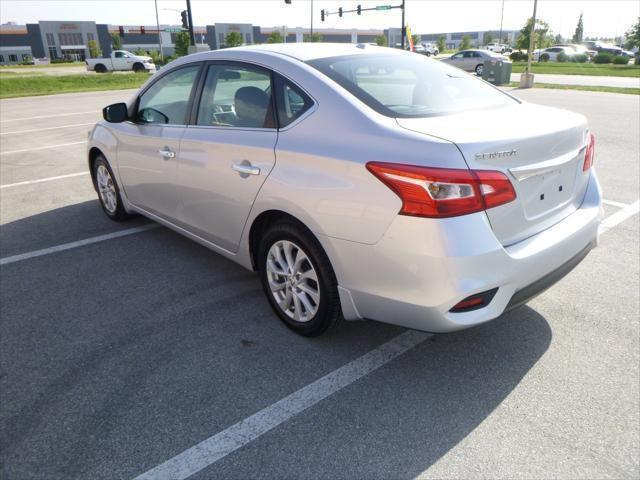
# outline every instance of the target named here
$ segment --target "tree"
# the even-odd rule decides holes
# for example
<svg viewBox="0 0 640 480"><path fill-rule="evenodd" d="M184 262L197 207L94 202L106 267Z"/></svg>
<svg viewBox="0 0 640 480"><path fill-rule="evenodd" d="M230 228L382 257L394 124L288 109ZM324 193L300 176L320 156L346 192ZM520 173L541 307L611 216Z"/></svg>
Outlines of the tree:
<svg viewBox="0 0 640 480"><path fill-rule="evenodd" d="M446 39L444 35L442 36L440 36L437 41L437 47L439 52L442 53L446 50Z"/></svg>
<svg viewBox="0 0 640 480"><path fill-rule="evenodd" d="M557 44L561 44L563 43L563 39L561 35L562 34L557 34L554 39L554 43Z"/></svg>
<svg viewBox="0 0 640 480"><path fill-rule="evenodd" d="M87 45L89 50L89 54L91 58L98 58L102 56L102 53L98 46L97 42L94 40L88 40Z"/></svg>
<svg viewBox="0 0 640 480"><path fill-rule="evenodd" d="M583 40L583 35L584 31L583 24L583 14L581 13L579 17L576 29L574 34L572 38L572 42L575 43L580 44Z"/></svg>
<svg viewBox="0 0 640 480"><path fill-rule="evenodd" d="M111 38L112 46L113 50L121 50L122 48L122 40L119 34L111 34Z"/></svg>
<svg viewBox="0 0 640 480"><path fill-rule="evenodd" d="M305 34L303 37L303 41L306 42L314 43L318 43L322 42L323 38L322 34L316 33L312 33L314 34Z"/></svg>
<svg viewBox="0 0 640 480"><path fill-rule="evenodd" d="M189 33L185 31L176 33L174 42L175 48L175 53L178 57L187 55L190 44L190 40Z"/></svg>
<svg viewBox="0 0 640 480"><path fill-rule="evenodd" d="M640 16L637 21L626 33L626 39L625 48L632 49L636 47L640 48Z"/></svg>
<svg viewBox="0 0 640 480"><path fill-rule="evenodd" d="M375 41L375 43L379 46L388 46L388 42L387 38L384 34L382 35L376 36Z"/></svg>
<svg viewBox="0 0 640 480"><path fill-rule="evenodd" d="M411 40L414 46L418 44L421 40L421 36L420 36L416 34L412 34L411 36Z"/></svg>
<svg viewBox="0 0 640 480"><path fill-rule="evenodd" d="M237 47L242 45L243 43L243 39L242 35L238 32L229 32L225 37L225 46L228 47Z"/></svg>
<svg viewBox="0 0 640 480"><path fill-rule="evenodd" d="M485 45L491 44L494 39L493 33L489 32L484 35L484 41Z"/></svg>
<svg viewBox="0 0 640 480"><path fill-rule="evenodd" d="M283 43L284 41L283 37L280 31L278 30L273 30L267 39L267 43L273 44L276 43Z"/></svg>
<svg viewBox="0 0 640 480"><path fill-rule="evenodd" d="M547 23L537 18L536 25L534 42L534 49L539 48L546 48L552 44L552 37L550 32L548 23ZM529 18L521 30L516 42L516 48L520 50L528 50L529 46L529 42L532 26L532 18Z"/></svg>
<svg viewBox="0 0 640 480"><path fill-rule="evenodd" d="M464 35L460 44L459 49L460 50L466 50L471 48L472 47L471 38L469 35Z"/></svg>

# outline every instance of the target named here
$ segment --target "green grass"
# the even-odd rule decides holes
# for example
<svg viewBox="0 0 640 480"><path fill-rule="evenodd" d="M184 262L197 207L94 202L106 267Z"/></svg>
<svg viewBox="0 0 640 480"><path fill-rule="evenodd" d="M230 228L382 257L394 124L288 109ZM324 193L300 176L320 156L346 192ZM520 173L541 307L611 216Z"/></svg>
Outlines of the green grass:
<svg viewBox="0 0 640 480"><path fill-rule="evenodd" d="M129 73L121 74L112 74L108 73L94 75L84 74L57 76L51 75L16 77L0 75L0 98L7 98L65 93L123 89L131 89L140 87L149 77L150 75Z"/></svg>
<svg viewBox="0 0 640 480"><path fill-rule="evenodd" d="M584 63L584 64L568 62L569 63L549 62L541 62L543 63L533 62L532 67L533 73L546 74L583 75L604 76L633 77L640 77L640 66L631 64L627 65L599 64ZM526 66L526 62L513 62L512 73L522 73Z"/></svg>
<svg viewBox="0 0 640 480"><path fill-rule="evenodd" d="M13 69L30 68L40 68L63 67L70 67L85 66L85 62L73 62L69 63L53 63L44 65L36 65L30 64L26 65L18 64L13 64L1 67L0 68L9 68Z"/></svg>
<svg viewBox="0 0 640 480"><path fill-rule="evenodd" d="M592 86L570 85L552 84L538 83L534 83L534 88L560 89L563 90L576 90L600 92L628 94L635 95L640 95L640 88L613 87L601 86ZM507 85L510 87L519 87L519 82L511 82Z"/></svg>

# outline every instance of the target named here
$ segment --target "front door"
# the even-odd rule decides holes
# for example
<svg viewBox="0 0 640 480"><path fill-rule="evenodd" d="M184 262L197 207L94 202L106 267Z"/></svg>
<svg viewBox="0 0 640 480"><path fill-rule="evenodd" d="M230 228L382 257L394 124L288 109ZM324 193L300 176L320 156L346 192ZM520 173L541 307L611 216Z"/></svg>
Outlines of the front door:
<svg viewBox="0 0 640 480"><path fill-rule="evenodd" d="M129 201L133 204L149 212L170 220L176 220L179 203L179 195L176 184L177 166L180 153L180 142L185 130L195 84L201 64L193 64L172 71L161 77L139 96L134 121L117 124L118 134L118 165L123 188Z"/></svg>
<svg viewBox="0 0 640 480"><path fill-rule="evenodd" d="M241 235L255 198L259 190L275 163L275 147L278 135L275 122L272 81L272 72L263 68L239 62L213 62L207 66L195 124L188 127L182 139L180 159L178 163L178 181L181 189L182 207L180 221L193 233L233 253L237 250Z"/></svg>

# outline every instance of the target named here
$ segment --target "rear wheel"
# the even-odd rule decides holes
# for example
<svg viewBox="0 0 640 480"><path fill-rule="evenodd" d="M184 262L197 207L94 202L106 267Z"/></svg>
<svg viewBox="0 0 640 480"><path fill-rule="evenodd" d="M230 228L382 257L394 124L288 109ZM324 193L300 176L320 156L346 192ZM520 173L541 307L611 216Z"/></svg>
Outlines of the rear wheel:
<svg viewBox="0 0 640 480"><path fill-rule="evenodd" d="M475 67L475 71L478 76L482 76L483 74L483 64L480 64Z"/></svg>
<svg viewBox="0 0 640 480"><path fill-rule="evenodd" d="M273 309L286 326L301 335L311 337L320 335L328 329L337 325L342 318L336 278L328 258L316 238L305 229L291 222L282 222L274 225L267 230L259 245L258 268L264 291Z"/></svg>
<svg viewBox="0 0 640 480"><path fill-rule="evenodd" d="M109 165L104 156L100 155L95 160L93 164L93 176L98 193L100 203L103 210L109 218L115 221L123 221L131 217L125 210L114 175Z"/></svg>
<svg viewBox="0 0 640 480"><path fill-rule="evenodd" d="M102 64L97 64L94 69L96 73L105 73L106 71L106 67Z"/></svg>

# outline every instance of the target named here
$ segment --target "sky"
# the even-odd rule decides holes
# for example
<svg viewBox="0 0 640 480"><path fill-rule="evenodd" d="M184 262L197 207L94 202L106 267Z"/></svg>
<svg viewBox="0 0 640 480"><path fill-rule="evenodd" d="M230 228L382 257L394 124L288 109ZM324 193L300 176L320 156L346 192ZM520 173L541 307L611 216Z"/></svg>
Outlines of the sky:
<svg viewBox="0 0 640 480"><path fill-rule="evenodd" d="M155 11L154 0L0 0L0 22L32 23L41 20L88 20L115 25L155 25ZM566 38L572 36L580 13L584 15L585 36L607 37L624 34L640 15L640 0L538 0L538 17L548 22L554 34L560 33ZM407 23L415 33L434 33L499 29L503 0L406 0ZM284 0L191 0L195 25L222 23L249 23L266 27L286 25L290 27L309 27L312 0L292 0L292 5L286 5ZM313 0L314 26L321 28L370 28L381 29L400 26L400 10L365 12L360 16L353 14L343 16L331 15L324 23L320 23L320 10L354 9L358 3L365 7L390 4L399 4L401 0ZM504 30L520 29L533 10L533 0L504 0ZM180 24L180 11L185 8L186 0L157 0L160 24Z"/></svg>

